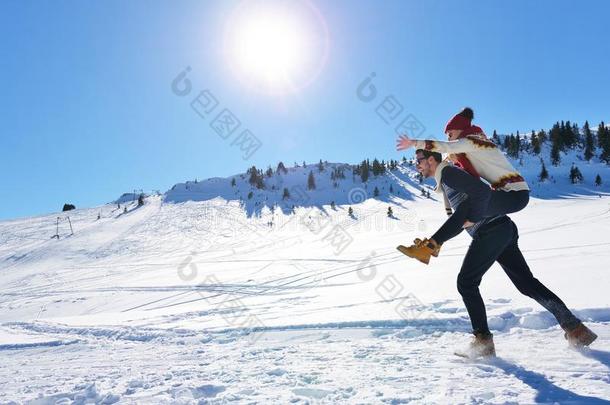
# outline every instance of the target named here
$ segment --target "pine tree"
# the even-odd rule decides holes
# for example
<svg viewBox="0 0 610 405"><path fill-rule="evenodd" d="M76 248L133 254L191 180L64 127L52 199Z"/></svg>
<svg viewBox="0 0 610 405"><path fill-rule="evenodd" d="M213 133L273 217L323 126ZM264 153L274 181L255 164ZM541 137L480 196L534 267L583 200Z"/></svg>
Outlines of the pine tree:
<svg viewBox="0 0 610 405"><path fill-rule="evenodd" d="M540 141L534 130L532 130L531 133L530 138L530 142L531 148L533 153L537 155L540 153L541 149L540 145Z"/></svg>
<svg viewBox="0 0 610 405"><path fill-rule="evenodd" d="M318 168L319 172L323 172L324 170L324 165L321 159L320 160L318 166Z"/></svg>
<svg viewBox="0 0 610 405"><path fill-rule="evenodd" d="M602 150L603 146L605 139L605 125L603 121L599 124L597 134L598 147Z"/></svg>
<svg viewBox="0 0 610 405"><path fill-rule="evenodd" d="M255 166L252 166L252 168L248 169L247 173L250 175L249 182L252 185L259 189L264 189L265 187L264 183L262 170L257 170Z"/></svg>
<svg viewBox="0 0 610 405"><path fill-rule="evenodd" d="M265 173L267 177L272 177L273 175L273 171L271 167L269 166Z"/></svg>
<svg viewBox="0 0 610 405"><path fill-rule="evenodd" d="M379 191L378 187L376 186L374 190L374 197L378 197L380 192Z"/></svg>
<svg viewBox="0 0 610 405"><path fill-rule="evenodd" d="M580 134L580 130L577 123L574 123L572 126L572 131L574 138L574 146L576 146L580 144L582 144L582 139Z"/></svg>
<svg viewBox="0 0 610 405"><path fill-rule="evenodd" d="M550 156L552 165L557 166L560 162L561 158L560 157L560 148L559 141L554 141L552 144Z"/></svg>
<svg viewBox="0 0 610 405"><path fill-rule="evenodd" d="M236 182L235 178L232 178L231 182L231 186L234 187L235 187L236 183Z"/></svg>
<svg viewBox="0 0 610 405"><path fill-rule="evenodd" d="M389 192L392 193L394 192L393 187L394 186L390 185Z"/></svg>
<svg viewBox="0 0 610 405"><path fill-rule="evenodd" d="M543 160L541 158L541 164L542 166L541 171L538 177L539 179L539 181L545 181L549 176L548 172L546 168Z"/></svg>
<svg viewBox="0 0 610 405"><path fill-rule="evenodd" d="M283 194L282 199L285 199L290 198L290 194L288 189L286 188L283 189Z"/></svg>
<svg viewBox="0 0 610 405"><path fill-rule="evenodd" d="M563 151L566 145L566 126L564 121L563 120L560 122L559 131L560 149Z"/></svg>
<svg viewBox="0 0 610 405"><path fill-rule="evenodd" d="M310 171L308 178L308 189L311 190L316 188L314 176L312 171Z"/></svg>
<svg viewBox="0 0 610 405"><path fill-rule="evenodd" d="M538 132L537 136L541 145L545 143L548 139L548 136L546 132L542 129Z"/></svg>
<svg viewBox="0 0 610 405"><path fill-rule="evenodd" d="M333 209L334 211L335 207L335 202L333 201L332 200L330 205L332 210Z"/></svg>
<svg viewBox="0 0 610 405"><path fill-rule="evenodd" d="M595 185L597 186L601 186L602 182L602 180L599 174L597 174L595 180Z"/></svg>
<svg viewBox="0 0 610 405"><path fill-rule="evenodd" d="M254 192L250 191L247 196L248 199L251 199L253 197L253 193Z"/></svg>
<svg viewBox="0 0 610 405"><path fill-rule="evenodd" d="M506 137L505 141L506 147L506 152L509 156L513 158L517 158L519 154L520 146L520 137L519 132L517 132L517 136L515 136L511 133L510 135Z"/></svg>
<svg viewBox="0 0 610 405"><path fill-rule="evenodd" d="M348 214L349 216L353 216L353 210L351 206L348 208Z"/></svg>
<svg viewBox="0 0 610 405"><path fill-rule="evenodd" d="M595 149L592 131L590 129L588 121L586 121L583 128L585 141L584 154L584 160L589 161L594 155Z"/></svg>
<svg viewBox="0 0 610 405"><path fill-rule="evenodd" d="M392 216L393 218L393 211L391 207L392 206L388 207L387 214L387 216L391 218Z"/></svg>
<svg viewBox="0 0 610 405"><path fill-rule="evenodd" d="M534 131L532 131L532 142L531 140L532 146L532 152L537 155L539 155L541 151L542 141L541 133L535 134L534 135Z"/></svg>
<svg viewBox="0 0 610 405"><path fill-rule="evenodd" d="M549 138L552 144L552 149L554 146L557 150L557 152L562 151L564 146L563 141L563 135L565 124L564 126L563 121L561 125L558 123L554 124L549 134Z"/></svg>
<svg viewBox="0 0 610 405"><path fill-rule="evenodd" d="M500 139L495 129L493 132L492 138L493 142L497 145L500 145Z"/></svg>
<svg viewBox="0 0 610 405"><path fill-rule="evenodd" d="M279 175L282 171L285 175L287 172L287 170L284 164L280 161L278 164L276 171ZM296 162L295 165L296 167Z"/></svg>
<svg viewBox="0 0 610 405"><path fill-rule="evenodd" d="M600 159L607 164L610 164L610 132L605 126L604 122L599 124L598 133L598 141L601 148Z"/></svg>
<svg viewBox="0 0 610 405"><path fill-rule="evenodd" d="M573 131L573 128L570 122L571 121L566 121L563 130L562 135L563 133L563 141L564 145L568 148L572 148L576 143L576 135Z"/></svg>
<svg viewBox="0 0 610 405"><path fill-rule="evenodd" d="M582 182L583 178L582 174L578 168L573 164L570 170L570 175L569 175L571 183L574 184Z"/></svg>
<svg viewBox="0 0 610 405"><path fill-rule="evenodd" d="M378 176L381 172L381 169L380 162L379 162L376 157L373 161L372 166L372 172L374 176Z"/></svg>
<svg viewBox="0 0 610 405"><path fill-rule="evenodd" d="M256 185L258 181L258 171L255 166L252 166L252 168L248 169L247 173L250 175L249 179L249 183L252 185Z"/></svg>
<svg viewBox="0 0 610 405"><path fill-rule="evenodd" d="M510 145L510 137L508 136L504 136L503 145L502 145L504 150L508 153L509 153Z"/></svg>
<svg viewBox="0 0 610 405"><path fill-rule="evenodd" d="M144 194L140 194L138 198L138 206L140 206L144 205Z"/></svg>
<svg viewBox="0 0 610 405"><path fill-rule="evenodd" d="M360 174L362 182L367 182L369 175L370 166L367 159L362 162L361 168L361 172Z"/></svg>

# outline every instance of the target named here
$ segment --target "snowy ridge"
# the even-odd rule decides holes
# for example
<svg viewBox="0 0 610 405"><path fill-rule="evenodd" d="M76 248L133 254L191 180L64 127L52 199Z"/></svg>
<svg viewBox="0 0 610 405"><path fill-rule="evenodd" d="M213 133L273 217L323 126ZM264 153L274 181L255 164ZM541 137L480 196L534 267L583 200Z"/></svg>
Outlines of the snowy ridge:
<svg viewBox="0 0 610 405"><path fill-rule="evenodd" d="M249 216L260 215L264 208L278 207L285 213L290 213L293 206L314 206L322 209L333 201L338 205L358 203L370 198L397 204L398 198L410 200L421 195L422 186L419 181L412 161L404 161L398 164L397 168L376 176L371 174L368 181L362 182L360 176L351 174L356 165L341 163L323 163L323 171L319 171L319 164L287 168L287 173L275 170L272 176L264 176L265 189L258 189L249 183L249 174L245 173L225 178L213 178L196 182L176 183L164 196L164 201L169 202L202 201L219 198L229 201L234 200L239 201ZM588 162L584 160L581 149L576 148L560 152L561 162L555 167L550 162L550 142L542 144L539 155L529 151L521 152L518 158L508 158L529 183L535 196L539 198L558 198L574 196L591 196L608 195L610 191L610 166L602 162L596 156ZM583 174L583 181L577 184L571 184L569 176L571 165L576 165ZM541 159L549 172L549 179L541 182L538 178L541 170ZM308 172L313 172L317 188L310 190L307 186ZM342 179L332 179L331 174L336 168L341 168L346 176ZM598 173L604 180L600 186L595 186L595 177ZM434 186L433 180L429 179L424 182L428 190ZM291 194L290 198L283 199L283 188L288 189ZM521 140L525 144L529 143L527 135ZM379 195L374 197L374 188L379 190ZM253 195L248 198L250 191Z"/></svg>
<svg viewBox="0 0 610 405"><path fill-rule="evenodd" d="M338 163L323 163L323 171L319 171L319 164L287 168L287 173L275 170L272 176L264 175L265 189L258 189L249 183L249 174L245 173L225 178L213 178L197 182L176 183L164 196L164 201L176 203L188 201L203 201L218 198L229 201L235 200L240 202L248 216L260 216L264 208L278 207L285 214L291 213L293 207L305 206L322 208L329 205L333 202L337 205L355 204L374 197L374 191L376 187L379 193L377 200L398 203L399 199L411 200L421 194L421 186L416 179L417 173L405 163L396 169L376 176L371 174L367 182L363 182L360 176L352 174L353 165ZM309 189L307 181L309 172L313 173L315 181L315 189ZM343 169L345 178L333 179L332 172L338 169ZM288 189L291 197L283 198L283 189ZM253 195L248 198L250 191ZM235 186L231 185L234 180Z"/></svg>

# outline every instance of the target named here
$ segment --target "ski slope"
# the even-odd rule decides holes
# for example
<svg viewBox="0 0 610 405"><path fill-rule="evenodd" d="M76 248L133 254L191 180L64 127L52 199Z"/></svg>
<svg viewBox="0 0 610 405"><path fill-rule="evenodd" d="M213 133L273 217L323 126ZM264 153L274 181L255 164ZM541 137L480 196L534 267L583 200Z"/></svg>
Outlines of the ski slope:
<svg viewBox="0 0 610 405"><path fill-rule="evenodd" d="M499 356L496 360L467 362L453 355L454 349L468 344L470 323L454 283L470 239L465 232L443 246L440 256L427 266L402 256L394 247L433 232L444 219L444 210L436 198L421 197L411 168L402 165L397 171L370 180L366 189L349 175L337 190L318 172L316 191L304 191L308 202L302 206L295 195L287 201L266 189L247 200L245 178L233 188L229 178L179 184L163 196L149 196L143 206L127 201L64 213L0 222L0 403L163 403L167 404L228 403L610 403L610 280L607 275L610 252L610 200L606 189L581 188L558 199L544 193L544 184L524 211L511 216L519 226L521 247L535 275L554 291L600 336L590 350L569 350L558 325L537 303L519 294L497 264L488 272L481 286ZM276 181L291 188L303 183L303 167ZM369 198L375 185L382 191L378 199ZM74 231L72 236L65 216L69 215ZM389 193L390 184L402 194ZM393 218L385 213L391 205Z"/></svg>

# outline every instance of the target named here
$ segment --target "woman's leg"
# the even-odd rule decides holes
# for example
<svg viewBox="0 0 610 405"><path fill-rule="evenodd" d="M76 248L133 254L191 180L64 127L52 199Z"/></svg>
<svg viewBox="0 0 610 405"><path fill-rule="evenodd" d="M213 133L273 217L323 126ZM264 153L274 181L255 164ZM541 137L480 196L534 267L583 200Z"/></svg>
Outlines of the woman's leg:
<svg viewBox="0 0 610 405"><path fill-rule="evenodd" d="M489 217L517 212L523 209L529 202L529 190L523 190L521 191L492 191L490 200L484 216ZM458 206L456 210L438 230L431 238L440 245L458 235L462 232L464 223L468 218L468 214L470 207L468 198Z"/></svg>
<svg viewBox="0 0 610 405"><path fill-rule="evenodd" d="M489 217L508 214L520 211L527 206L529 199L529 190L513 191L497 191L493 190L491 195L485 215L485 217Z"/></svg>

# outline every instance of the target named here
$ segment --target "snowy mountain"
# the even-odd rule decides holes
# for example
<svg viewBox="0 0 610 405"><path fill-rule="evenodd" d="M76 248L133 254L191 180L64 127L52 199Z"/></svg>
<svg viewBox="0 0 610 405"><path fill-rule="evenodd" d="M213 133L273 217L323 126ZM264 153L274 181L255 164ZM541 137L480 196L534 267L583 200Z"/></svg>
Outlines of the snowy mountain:
<svg viewBox="0 0 610 405"><path fill-rule="evenodd" d="M371 174L367 182L363 182L361 176L353 173L354 165L338 163L325 163L322 170L319 169L319 164L287 168L285 173L276 171L271 176L261 174L265 188L258 188L250 182L250 173L245 173L225 178L213 178L198 182L191 181L174 185L164 196L165 202L178 203L189 201L203 201L218 198L228 201L240 201L248 216L260 216L264 209L278 208L285 214L289 214L297 207L316 207L320 209L328 209L333 201L337 205L357 204L369 198L375 198L380 201L397 203L400 198L412 200L414 195L420 195L422 187L417 179L417 173L406 163L395 170L389 170L377 176ZM308 177L311 172L314 179L315 188L308 188ZM333 178L333 172L342 171L344 178ZM284 189L288 190L288 196L284 197Z"/></svg>
<svg viewBox="0 0 610 405"><path fill-rule="evenodd" d="M610 223L609 185L594 186L592 176L597 173L610 182L608 167L596 161L586 164L569 152L558 167L546 164L552 179L539 183L540 157L526 154L514 162L532 185L534 198L524 211L511 216L520 228L520 245L536 276L547 284L600 336L591 350L568 350L561 330L549 313L516 291L496 264L488 273L481 284L499 356L496 360L465 362L453 355L454 348L468 344L469 321L454 282L470 238L464 233L443 245L440 256L427 266L402 256L394 247L431 234L446 217L433 190L429 199L422 195L416 172L407 162L363 182L349 164L333 163L295 167L264 177L264 189L250 183L249 174L180 183L162 195L147 196L139 207L136 195L126 195L110 204L62 213L0 222L0 403L15 401L36 404L75 403L165 403L169 404L262 403L608 403L610 399L610 284L606 269ZM583 173L584 183L571 185L567 174L573 160ZM314 175L315 189L308 188L309 172ZM344 178L336 178L337 169L343 169Z"/></svg>
<svg viewBox="0 0 610 405"><path fill-rule="evenodd" d="M559 153L560 161L558 165L553 165L551 159L551 143L547 141L541 145L540 153L536 154L531 151L531 134L526 134L521 141L525 150L519 153L519 157L509 158L514 167L525 177L532 190L532 195L541 198L550 199L578 195L588 196L595 195L606 195L610 190L610 166L596 156L588 161L584 159L583 146L567 149ZM570 179L570 170L573 166L577 167L582 174L583 180L573 185ZM544 181L539 180L543 161L550 178ZM594 183L598 174L603 182L599 186ZM499 135L501 140L507 135ZM597 133L593 130L593 134Z"/></svg>

